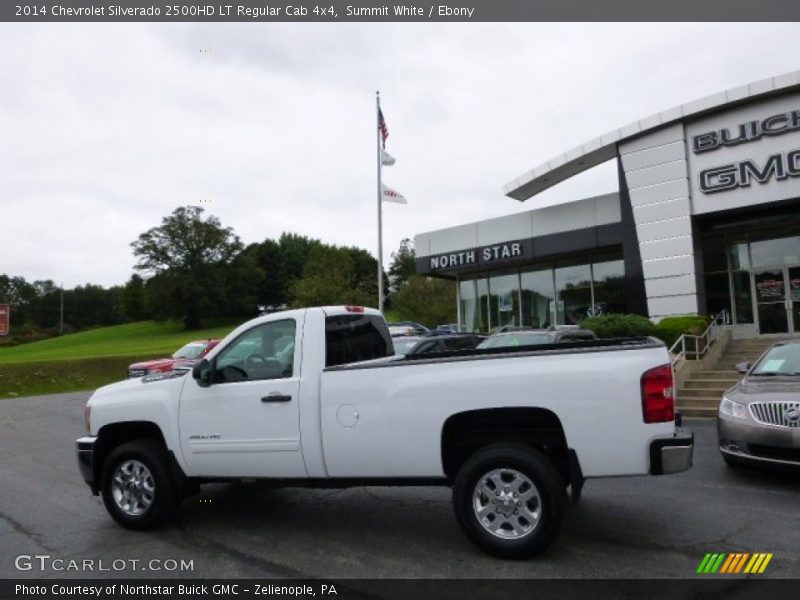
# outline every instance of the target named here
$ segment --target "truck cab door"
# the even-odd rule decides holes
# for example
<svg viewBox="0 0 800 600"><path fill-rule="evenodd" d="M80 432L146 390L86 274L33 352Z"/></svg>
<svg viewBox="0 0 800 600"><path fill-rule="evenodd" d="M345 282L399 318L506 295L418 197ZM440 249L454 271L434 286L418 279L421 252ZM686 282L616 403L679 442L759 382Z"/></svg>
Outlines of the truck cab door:
<svg viewBox="0 0 800 600"><path fill-rule="evenodd" d="M299 408L301 345L304 315L294 318L276 316L276 320L258 323L227 344L210 362L212 373L210 385L202 383L190 376L183 387L179 411L179 428L183 455L190 476L229 477L306 477L306 472L301 451Z"/></svg>

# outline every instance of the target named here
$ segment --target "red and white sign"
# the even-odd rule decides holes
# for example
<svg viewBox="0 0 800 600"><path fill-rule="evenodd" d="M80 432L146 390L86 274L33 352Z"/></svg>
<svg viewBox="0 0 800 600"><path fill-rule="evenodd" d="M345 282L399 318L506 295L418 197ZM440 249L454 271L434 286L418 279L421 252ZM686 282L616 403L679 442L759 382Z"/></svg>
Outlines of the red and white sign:
<svg viewBox="0 0 800 600"><path fill-rule="evenodd" d="M7 304L0 304L0 335L8 335L9 331L10 323L10 306Z"/></svg>

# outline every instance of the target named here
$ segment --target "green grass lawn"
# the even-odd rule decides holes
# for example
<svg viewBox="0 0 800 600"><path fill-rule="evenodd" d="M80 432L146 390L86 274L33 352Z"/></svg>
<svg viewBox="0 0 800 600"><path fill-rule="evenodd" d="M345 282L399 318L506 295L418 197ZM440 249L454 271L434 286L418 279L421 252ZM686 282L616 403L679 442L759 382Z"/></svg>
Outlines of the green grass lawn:
<svg viewBox="0 0 800 600"><path fill-rule="evenodd" d="M170 355L184 344L194 340L224 337L242 321L237 320L233 322L218 323L213 327L205 329L186 331L180 323L161 323L147 321L94 329L74 334L66 335L12 347L0 348L0 365L5 364L36 361L67 360L116 356L149 356L156 357Z"/></svg>
<svg viewBox="0 0 800 600"><path fill-rule="evenodd" d="M217 323L206 329L186 331L180 323L159 323L148 321L95 329L17 346L0 348L0 398L89 390L126 378L126 365L141 360L169 356L184 344L194 340L224 337L242 321L238 320L225 323Z"/></svg>

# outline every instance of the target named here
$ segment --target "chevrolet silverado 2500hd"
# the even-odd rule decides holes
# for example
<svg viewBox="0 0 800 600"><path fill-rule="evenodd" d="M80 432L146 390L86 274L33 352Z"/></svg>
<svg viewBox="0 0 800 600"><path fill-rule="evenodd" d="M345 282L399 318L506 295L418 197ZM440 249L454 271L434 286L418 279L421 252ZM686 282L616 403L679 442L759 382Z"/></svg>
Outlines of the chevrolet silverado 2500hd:
<svg viewBox="0 0 800 600"><path fill-rule="evenodd" d="M138 529L154 528L174 513L183 498L196 492L201 482L264 477L289 486L452 485L455 516L468 537L488 553L508 557L530 556L547 548L559 534L567 503L567 487L576 502L585 478L672 473L690 468L694 437L675 425L673 376L666 347L655 339L606 340L442 353L409 358L392 356L392 341L382 316L376 310L347 306L294 310L262 316L238 327L188 374L164 374L125 381L98 389L85 406L89 435L77 440L78 466L93 492L101 494L109 514L123 526Z"/></svg>

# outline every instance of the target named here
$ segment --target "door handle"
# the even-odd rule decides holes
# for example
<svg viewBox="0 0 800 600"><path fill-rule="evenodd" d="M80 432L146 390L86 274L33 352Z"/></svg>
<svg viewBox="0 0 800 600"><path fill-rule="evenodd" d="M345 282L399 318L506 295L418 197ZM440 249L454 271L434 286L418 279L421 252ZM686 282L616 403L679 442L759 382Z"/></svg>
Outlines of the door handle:
<svg viewBox="0 0 800 600"><path fill-rule="evenodd" d="M289 402L293 399L290 395L286 395L278 393L272 393L260 399L265 403L282 403Z"/></svg>

